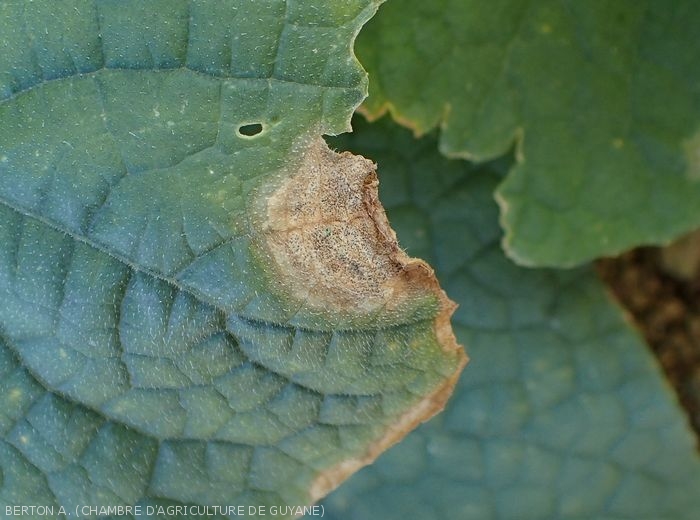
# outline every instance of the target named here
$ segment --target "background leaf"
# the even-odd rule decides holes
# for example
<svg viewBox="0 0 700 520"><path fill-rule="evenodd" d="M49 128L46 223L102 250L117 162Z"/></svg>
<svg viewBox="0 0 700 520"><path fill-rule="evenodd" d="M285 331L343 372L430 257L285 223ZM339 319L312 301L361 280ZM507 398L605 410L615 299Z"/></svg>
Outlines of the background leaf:
<svg viewBox="0 0 700 520"><path fill-rule="evenodd" d="M533 3L510 0L491 2L440 0L432 2L411 0L388 2L360 36L357 53L371 75L370 96L363 109L374 118L388 108L394 117L420 134L440 124L440 149L447 155L483 160L500 156L516 145L519 161L497 189L505 235L505 247L510 257L524 265L571 266L599 256L617 253L639 244L662 243L700 224L700 161L700 48L696 34L700 15L693 1L591 1L550 0Z"/></svg>
<svg viewBox="0 0 700 520"><path fill-rule="evenodd" d="M512 264L500 251L496 207L490 195L507 163L492 163L480 168L439 157L433 135L416 142L409 134L384 120L370 125L356 118L354 134L334 139L334 145L376 157L381 169L381 190L394 226L410 252L431 259L445 285L460 305L455 315L455 329L472 359L445 411L413 433L325 500L326 515L341 520L373 518L475 519L634 519L675 520L695 518L700 504L700 461L687 423L647 349L610 300L590 268L567 271L521 269Z"/></svg>
<svg viewBox="0 0 700 520"><path fill-rule="evenodd" d="M285 233L304 240L301 231L272 228L270 213L294 206L294 181L308 188L323 179L320 160L369 168L366 160L332 156L319 145L320 134L342 132L365 91L366 77L350 51L355 34L377 8L376 0L347 1L318 9L314 2L174 0L149 1L69 0L59 4L48 0L0 2L0 365L0 505L102 506L204 504L305 505L323 494L443 402L465 357L461 351L443 349L450 328L436 329L436 317L450 313L445 297L434 287L397 295L413 277L401 274L394 294L378 283L375 297L320 308L311 296L319 280L294 274L278 260ZM335 218L326 239L342 241L341 231L353 237L354 226L312 204L321 223ZM360 180L333 201L350 204L342 198L372 193ZM253 136L242 131L251 124L261 130ZM379 214L359 221L382 223Z"/></svg>

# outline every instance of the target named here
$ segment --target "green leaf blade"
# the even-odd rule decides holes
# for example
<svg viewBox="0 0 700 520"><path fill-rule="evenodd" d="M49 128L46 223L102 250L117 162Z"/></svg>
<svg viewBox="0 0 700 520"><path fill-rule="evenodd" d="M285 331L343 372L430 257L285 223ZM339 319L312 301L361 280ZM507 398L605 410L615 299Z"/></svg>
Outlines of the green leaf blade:
<svg viewBox="0 0 700 520"><path fill-rule="evenodd" d="M433 279L401 274L398 245L385 237L388 227L376 199L368 160L337 155L319 145L321 133L341 133L366 90L366 77L350 49L356 32L378 7L373 0L348 2L320 11L307 2L126 2L74 0L57 7L51 2L5 2L0 32L8 35L0 68L0 307L0 348L14 370L2 412L0 506L38 503L74 509L76 505L304 505L316 500L438 408L447 397L465 358L443 325L452 307ZM339 167L351 169L335 201L343 211L313 205L311 217L293 209L301 186L326 183ZM337 270L376 281L360 298L345 286L335 302L325 301L329 277ZM386 267L376 273L356 258L343 259L354 236ZM310 242L326 220L334 224L320 247L303 249L322 258L299 256L294 240ZM353 424L346 419L367 400L380 402ZM280 224L287 213L298 222L298 229ZM248 136L241 127L258 124L262 131Z"/></svg>

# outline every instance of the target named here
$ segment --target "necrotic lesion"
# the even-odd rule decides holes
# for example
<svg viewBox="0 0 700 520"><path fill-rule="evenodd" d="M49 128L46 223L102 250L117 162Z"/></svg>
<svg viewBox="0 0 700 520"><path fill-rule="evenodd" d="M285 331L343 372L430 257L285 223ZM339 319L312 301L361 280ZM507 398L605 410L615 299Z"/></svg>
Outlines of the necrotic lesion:
<svg viewBox="0 0 700 520"><path fill-rule="evenodd" d="M267 242L277 266L284 274L283 279L289 280L287 289L313 307L370 312L390 304L404 290L401 264L395 258L398 247L394 237L385 237L375 222L377 215L368 208L368 203L377 201L376 194L368 199L367 192L377 188L375 166L370 160L348 153L338 154L329 149L322 139L309 148L298 172L286 178L267 201L267 221L264 226Z"/></svg>

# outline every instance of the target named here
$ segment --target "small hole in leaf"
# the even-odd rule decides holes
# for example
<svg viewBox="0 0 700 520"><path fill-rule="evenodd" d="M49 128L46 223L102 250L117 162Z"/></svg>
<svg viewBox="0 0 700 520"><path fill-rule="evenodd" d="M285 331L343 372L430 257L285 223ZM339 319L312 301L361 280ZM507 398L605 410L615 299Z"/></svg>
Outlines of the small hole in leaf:
<svg viewBox="0 0 700 520"><path fill-rule="evenodd" d="M252 137L257 135L261 133L263 129L263 125L260 123L254 123L252 124L248 124L242 125L238 128L238 132L241 136L246 137Z"/></svg>

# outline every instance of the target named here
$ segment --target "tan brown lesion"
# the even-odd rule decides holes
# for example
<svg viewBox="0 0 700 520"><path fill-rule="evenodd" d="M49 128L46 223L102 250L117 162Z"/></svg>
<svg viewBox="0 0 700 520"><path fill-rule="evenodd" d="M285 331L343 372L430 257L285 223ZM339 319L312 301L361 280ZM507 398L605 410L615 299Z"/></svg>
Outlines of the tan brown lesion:
<svg viewBox="0 0 700 520"><path fill-rule="evenodd" d="M365 158L348 153L335 153L320 138L309 147L297 172L284 180L268 198L265 222L262 229L269 249L285 285L285 291L312 309L361 314L369 314L381 309L389 312L401 308L412 299L424 297L434 292L437 286L431 269L422 261L410 258L401 250L378 199L375 165Z"/></svg>

